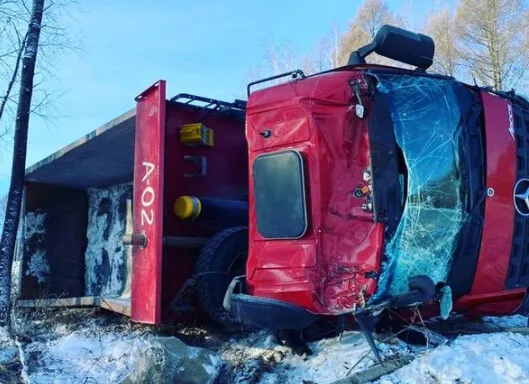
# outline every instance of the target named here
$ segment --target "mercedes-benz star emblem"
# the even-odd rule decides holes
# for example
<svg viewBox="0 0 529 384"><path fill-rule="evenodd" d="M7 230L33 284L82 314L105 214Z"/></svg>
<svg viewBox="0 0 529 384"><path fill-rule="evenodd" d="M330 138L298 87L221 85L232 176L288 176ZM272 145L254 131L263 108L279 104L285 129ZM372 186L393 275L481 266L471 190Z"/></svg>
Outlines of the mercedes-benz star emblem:
<svg viewBox="0 0 529 384"><path fill-rule="evenodd" d="M515 208L518 213L523 216L529 216L529 179L525 178L521 178L516 184L514 188L514 193L513 195Z"/></svg>

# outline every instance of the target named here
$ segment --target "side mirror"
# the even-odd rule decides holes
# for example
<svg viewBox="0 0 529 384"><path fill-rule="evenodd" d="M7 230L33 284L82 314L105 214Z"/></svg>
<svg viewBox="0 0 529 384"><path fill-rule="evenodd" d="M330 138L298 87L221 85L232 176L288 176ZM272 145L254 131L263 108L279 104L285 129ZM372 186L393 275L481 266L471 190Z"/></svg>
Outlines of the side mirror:
<svg viewBox="0 0 529 384"><path fill-rule="evenodd" d="M371 43L351 53L348 63L348 65L356 65L365 63L365 57L374 52L382 56L392 59L426 70L432 65L435 49L435 44L432 38L423 34L415 33L389 25L383 25L379 30Z"/></svg>

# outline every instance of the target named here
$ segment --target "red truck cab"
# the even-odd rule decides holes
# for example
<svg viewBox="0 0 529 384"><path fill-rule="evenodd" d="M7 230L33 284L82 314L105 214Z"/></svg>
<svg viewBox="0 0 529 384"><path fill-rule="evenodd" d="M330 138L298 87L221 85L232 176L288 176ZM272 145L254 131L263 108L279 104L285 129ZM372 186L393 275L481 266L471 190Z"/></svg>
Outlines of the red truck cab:
<svg viewBox="0 0 529 384"><path fill-rule="evenodd" d="M528 310L529 261L526 232L529 209L529 183L527 130L529 102L513 93L502 93L464 84L452 78L425 73L433 61L434 43L429 37L386 26L379 31L373 43L352 53L349 66L310 76L294 70L292 81L252 92L247 107L246 135L249 149L249 251L245 278L234 279L227 293L224 305L237 320L267 328L301 329L313 323L319 316L374 313L382 309L441 302L441 313L452 310L473 315L502 315ZM364 64L364 57L372 51L414 66L416 70Z"/></svg>

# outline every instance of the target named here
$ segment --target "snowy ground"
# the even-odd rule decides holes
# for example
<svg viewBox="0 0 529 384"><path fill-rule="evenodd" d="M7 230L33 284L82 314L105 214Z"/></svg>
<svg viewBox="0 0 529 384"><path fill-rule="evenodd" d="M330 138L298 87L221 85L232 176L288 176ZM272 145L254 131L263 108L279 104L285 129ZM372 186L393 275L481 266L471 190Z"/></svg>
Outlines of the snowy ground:
<svg viewBox="0 0 529 384"><path fill-rule="evenodd" d="M246 339L236 341L232 340L225 348L221 355L226 360L230 361L238 370L235 381L242 384L249 381L266 384L279 383L330 383L344 377L349 373L362 370L374 363L369 347L360 332L345 332L340 342L337 338L326 339L309 344L312 351L312 356L301 356L293 354L288 348L275 344L272 337L264 333L258 333ZM391 344L380 344L379 346L384 357L395 356L401 354L408 354L409 347L401 341L395 341ZM259 366L260 371L252 372L258 368L256 362L265 362Z"/></svg>
<svg viewBox="0 0 529 384"><path fill-rule="evenodd" d="M140 354L149 346L158 331L140 326L132 326L122 320L108 319L104 315L83 311L70 318L30 319L25 322L24 336L21 340L29 381L36 384L76 382L85 383L118 383L132 371ZM224 375L216 383L230 382L239 383L331 383L376 364L362 335L357 332L346 332L340 341L336 338L326 339L309 344L313 353L309 356L296 356L288 347L278 344L273 336L262 331L244 336L233 336L222 339L203 331L194 335L192 343L202 342L202 346L214 350L225 366ZM411 346L396 338L377 343L384 357L412 356L416 359L408 365L378 380L380 384L405 383L529 383L529 336L512 333L487 334L460 336L453 339L438 337L432 346ZM20 352L13 340L0 327L0 361ZM528 319L518 316L498 319L484 319L489 325L506 327L524 327ZM178 336L186 338L185 331Z"/></svg>
<svg viewBox="0 0 529 384"><path fill-rule="evenodd" d="M27 368L30 382L37 384L81 382L90 383L115 383L124 378L133 367L135 361L148 344L149 337L148 333L141 329L127 329L108 325L94 317L92 311L82 310L71 317L53 318L46 319L43 313L33 317L22 319L15 327L20 336L23 347L24 358ZM9 338L5 329L0 328L0 373L1 371L1 362L8 360L8 356L2 356L3 347L15 345Z"/></svg>
<svg viewBox="0 0 529 384"><path fill-rule="evenodd" d="M116 383L127 375L134 367L134 363L148 343L148 339L134 332L129 333L99 332L92 330L81 330L59 337L58 339L37 341L30 344L24 352L33 357L30 378L32 383L39 384L51 383L82 382L86 381L101 383L105 382Z"/></svg>
<svg viewBox="0 0 529 384"><path fill-rule="evenodd" d="M488 384L521 383L529 383L529 337L511 333L488 334L461 336L448 345L442 346L425 353L417 360L380 380L380 384L399 383L484 383Z"/></svg>

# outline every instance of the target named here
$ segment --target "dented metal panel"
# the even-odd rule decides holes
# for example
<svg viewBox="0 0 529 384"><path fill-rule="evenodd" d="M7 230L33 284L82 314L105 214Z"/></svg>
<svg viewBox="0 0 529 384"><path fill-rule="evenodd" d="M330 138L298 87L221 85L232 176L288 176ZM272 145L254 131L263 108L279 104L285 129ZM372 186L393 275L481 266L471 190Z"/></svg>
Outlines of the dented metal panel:
<svg viewBox="0 0 529 384"><path fill-rule="evenodd" d="M366 208L370 194L355 196L355 189L365 186L364 173L370 168L368 129L369 119L357 117L352 99L351 80L360 83L366 110L371 107L366 84L360 72L344 71L321 75L254 92L249 99L246 132L250 150L250 252L247 267L247 280L250 293L257 296L277 299L300 305L312 312L334 314L350 311L376 290L376 281L373 274L379 269L383 242L384 224L373 222L373 213ZM265 240L258 231L254 203L253 162L262 154L287 149L297 150L302 156L306 173L306 189L308 217L308 228L304 236L297 240Z"/></svg>

